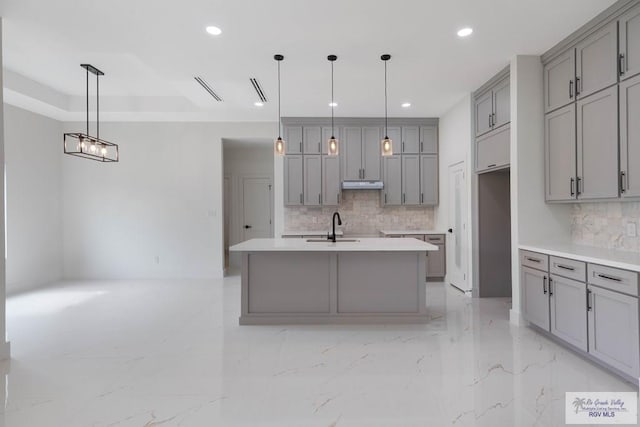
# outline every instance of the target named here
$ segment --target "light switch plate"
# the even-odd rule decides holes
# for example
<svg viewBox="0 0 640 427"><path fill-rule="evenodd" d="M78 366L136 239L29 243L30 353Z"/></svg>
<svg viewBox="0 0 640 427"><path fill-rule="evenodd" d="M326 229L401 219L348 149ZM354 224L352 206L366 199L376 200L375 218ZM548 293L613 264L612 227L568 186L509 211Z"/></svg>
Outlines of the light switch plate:
<svg viewBox="0 0 640 427"><path fill-rule="evenodd" d="M626 225L626 231L627 237L637 237L637 227L635 222L629 221Z"/></svg>

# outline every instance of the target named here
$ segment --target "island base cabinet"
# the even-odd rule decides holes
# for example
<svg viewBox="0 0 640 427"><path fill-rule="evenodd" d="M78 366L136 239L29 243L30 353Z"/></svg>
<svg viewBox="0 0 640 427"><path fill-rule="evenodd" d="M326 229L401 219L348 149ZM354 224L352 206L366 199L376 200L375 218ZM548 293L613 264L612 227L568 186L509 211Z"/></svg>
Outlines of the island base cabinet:
<svg viewBox="0 0 640 427"><path fill-rule="evenodd" d="M521 281L523 294L524 308L524 316L527 321L549 332L550 323L549 316L549 298L547 286L548 277L546 273L526 267L521 267Z"/></svg>
<svg viewBox="0 0 640 427"><path fill-rule="evenodd" d="M552 275L550 278L549 293L550 297L550 332L554 335L574 346L584 351L587 351L587 327L586 284L581 282Z"/></svg>
<svg viewBox="0 0 640 427"><path fill-rule="evenodd" d="M633 297L593 286L589 286L588 315L589 345L589 354L624 373L636 378L640 377L640 360L638 319L638 299Z"/></svg>

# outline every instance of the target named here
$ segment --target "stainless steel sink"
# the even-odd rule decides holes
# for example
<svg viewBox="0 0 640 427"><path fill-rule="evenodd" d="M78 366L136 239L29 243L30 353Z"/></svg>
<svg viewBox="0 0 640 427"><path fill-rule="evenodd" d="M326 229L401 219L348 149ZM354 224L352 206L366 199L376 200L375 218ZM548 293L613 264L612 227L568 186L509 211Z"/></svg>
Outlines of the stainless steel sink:
<svg viewBox="0 0 640 427"><path fill-rule="evenodd" d="M306 242L312 242L323 243L321 242L328 243L334 243L329 239L325 239L307 239ZM342 239L338 238L337 240L336 238L336 243L345 242L359 242L359 240L355 239Z"/></svg>

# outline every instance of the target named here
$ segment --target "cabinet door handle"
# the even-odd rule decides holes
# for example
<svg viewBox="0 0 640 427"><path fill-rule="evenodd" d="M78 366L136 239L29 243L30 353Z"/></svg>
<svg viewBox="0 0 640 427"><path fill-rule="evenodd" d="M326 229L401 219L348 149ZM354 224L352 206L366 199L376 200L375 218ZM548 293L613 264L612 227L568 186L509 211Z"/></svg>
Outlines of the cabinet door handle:
<svg viewBox="0 0 640 427"><path fill-rule="evenodd" d="M487 168L491 168L496 166L498 164L491 164L487 166Z"/></svg>
<svg viewBox="0 0 640 427"><path fill-rule="evenodd" d="M581 177L577 177L577 194L579 197L582 193L582 188L581 183L582 179Z"/></svg>
<svg viewBox="0 0 640 427"><path fill-rule="evenodd" d="M318 142L318 152L321 152L321 142Z"/></svg>
<svg viewBox="0 0 640 427"><path fill-rule="evenodd" d="M420 151L422 152L424 151L423 147L423 143L421 140L420 145Z"/></svg>
<svg viewBox="0 0 640 427"><path fill-rule="evenodd" d="M622 282L622 280L623 279L611 276L610 276L603 274L598 273L597 276L603 279L604 279L617 282Z"/></svg>
<svg viewBox="0 0 640 427"><path fill-rule="evenodd" d="M405 143L403 140L402 145L402 152L405 152Z"/></svg>
<svg viewBox="0 0 640 427"><path fill-rule="evenodd" d="M527 260L533 262L537 263L541 263L541 260L539 259L537 259L529 257L525 257Z"/></svg>
<svg viewBox="0 0 640 427"><path fill-rule="evenodd" d="M624 75L625 73L624 63L625 59L625 55L621 53L619 56L619 72L620 76Z"/></svg>
<svg viewBox="0 0 640 427"><path fill-rule="evenodd" d="M625 193L626 189L626 173L623 171L621 171L620 174L620 185L621 193Z"/></svg>
<svg viewBox="0 0 640 427"><path fill-rule="evenodd" d="M424 203L424 193L421 193L421 203Z"/></svg>
<svg viewBox="0 0 640 427"><path fill-rule="evenodd" d="M555 265L559 268L570 271L575 271L575 268L573 267L567 266L560 264Z"/></svg>
<svg viewBox="0 0 640 427"><path fill-rule="evenodd" d="M592 309L591 300L590 296L591 298L592 291L588 289L587 291L586 300L587 307L587 311L591 311Z"/></svg>
<svg viewBox="0 0 640 427"><path fill-rule="evenodd" d="M337 204L340 204L340 193L338 193L337 196Z"/></svg>
<svg viewBox="0 0 640 427"><path fill-rule="evenodd" d="M404 204L406 201L406 195L404 192L402 195L402 203Z"/></svg>
<svg viewBox="0 0 640 427"><path fill-rule="evenodd" d="M318 203L321 204L322 204L321 198L321 194L319 194L318 197Z"/></svg>
<svg viewBox="0 0 640 427"><path fill-rule="evenodd" d="M573 81L572 79L569 83L569 97L570 99L573 98Z"/></svg>
<svg viewBox="0 0 640 427"><path fill-rule="evenodd" d="M547 278L545 275L543 278L543 294L547 295Z"/></svg>
<svg viewBox="0 0 640 427"><path fill-rule="evenodd" d="M303 204L303 195L301 192L300 197L300 204Z"/></svg>
<svg viewBox="0 0 640 427"><path fill-rule="evenodd" d="M582 90L581 80L580 77L576 77L576 96L580 95L580 94Z"/></svg>
<svg viewBox="0 0 640 427"><path fill-rule="evenodd" d="M572 197L575 196L574 186L575 182L575 180L576 179L572 178L570 180L570 194Z"/></svg>
<svg viewBox="0 0 640 427"><path fill-rule="evenodd" d="M302 142L299 143L300 149L301 154L303 150L302 149Z"/></svg>
<svg viewBox="0 0 640 427"><path fill-rule="evenodd" d="M490 113L488 116L488 125L490 129L492 126L491 120L492 116Z"/></svg>
<svg viewBox="0 0 640 427"><path fill-rule="evenodd" d="M495 127L496 121L496 114L494 113L492 113L492 127Z"/></svg>
<svg viewBox="0 0 640 427"><path fill-rule="evenodd" d="M384 203L387 204L387 195L385 192L384 197Z"/></svg>
<svg viewBox="0 0 640 427"><path fill-rule="evenodd" d="M553 281L551 277L549 279L549 295L552 296L553 296L552 285L553 285Z"/></svg>

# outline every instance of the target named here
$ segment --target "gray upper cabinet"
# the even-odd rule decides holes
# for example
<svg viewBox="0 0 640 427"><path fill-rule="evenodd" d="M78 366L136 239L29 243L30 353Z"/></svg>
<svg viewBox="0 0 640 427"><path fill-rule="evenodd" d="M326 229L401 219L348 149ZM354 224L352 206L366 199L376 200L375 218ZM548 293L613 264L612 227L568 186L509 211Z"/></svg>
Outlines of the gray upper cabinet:
<svg viewBox="0 0 640 427"><path fill-rule="evenodd" d="M621 193L623 198L636 197L640 197L640 87L640 75L624 81L620 84L620 168Z"/></svg>
<svg viewBox="0 0 640 427"><path fill-rule="evenodd" d="M285 148L285 154L302 154L303 144L303 130L302 126L286 126L284 130Z"/></svg>
<svg viewBox="0 0 640 427"><path fill-rule="evenodd" d="M362 127L362 179L369 180L381 180L381 144L380 127Z"/></svg>
<svg viewBox="0 0 640 427"><path fill-rule="evenodd" d="M336 206L340 204L341 191L340 168L339 156L322 156L322 205L327 206Z"/></svg>
<svg viewBox="0 0 640 427"><path fill-rule="evenodd" d="M398 155L393 155L383 157L383 179L384 183L383 196L383 205L402 205L402 156Z"/></svg>
<svg viewBox="0 0 640 427"><path fill-rule="evenodd" d="M576 196L576 110L574 103L550 113L545 116L545 160L546 172L545 194L547 201L562 201L575 200Z"/></svg>
<svg viewBox="0 0 640 427"><path fill-rule="evenodd" d="M340 132L339 128L335 127L333 129L329 126L330 127L322 127L322 145L321 154L328 155L328 146L327 144L329 139L333 136L338 140L339 153L342 148L342 142L340 138Z"/></svg>
<svg viewBox="0 0 640 427"><path fill-rule="evenodd" d="M577 193L579 199L598 199L615 198L619 196L618 170L618 87L614 86L577 102Z"/></svg>
<svg viewBox="0 0 640 427"><path fill-rule="evenodd" d="M437 126L424 126L420 128L420 152L426 154L436 154L438 151L438 130Z"/></svg>
<svg viewBox="0 0 640 427"><path fill-rule="evenodd" d="M599 359L634 378L638 378L640 371L639 365L640 361L639 338L638 298L589 285L588 323L589 339L589 353Z"/></svg>
<svg viewBox="0 0 640 427"><path fill-rule="evenodd" d="M474 103L475 125L475 135L479 136L490 131L492 129L493 113L493 95L491 91L488 92L476 99Z"/></svg>
<svg viewBox="0 0 640 427"><path fill-rule="evenodd" d="M585 39L576 45L576 75L575 86L577 99L582 99L598 91L617 83L618 68L617 57L617 22L612 22L600 30Z"/></svg>
<svg viewBox="0 0 640 427"><path fill-rule="evenodd" d="M510 165L510 126L506 126L498 130L478 138L476 142L476 171L481 172L493 170Z"/></svg>
<svg viewBox="0 0 640 427"><path fill-rule="evenodd" d="M320 126L305 126L303 129L303 154L321 154L322 142L322 132Z"/></svg>
<svg viewBox="0 0 640 427"><path fill-rule="evenodd" d="M417 154L413 155L402 155L402 204L407 205L419 205L421 201L420 182L420 156Z"/></svg>
<svg viewBox="0 0 640 427"><path fill-rule="evenodd" d="M636 6L619 19L619 55L620 79L623 80L640 73L640 6Z"/></svg>
<svg viewBox="0 0 640 427"><path fill-rule="evenodd" d="M420 203L423 205L438 205L438 157L435 155L420 155L420 184L421 198Z"/></svg>
<svg viewBox="0 0 640 427"><path fill-rule="evenodd" d="M547 273L526 267L521 267L521 283L523 295L524 318L533 324L545 330L549 331L550 326L549 307L548 282L548 277Z"/></svg>
<svg viewBox="0 0 640 427"><path fill-rule="evenodd" d="M575 49L571 48L544 66L544 92L545 112L549 112L566 105L575 100L575 89L574 85L575 71Z"/></svg>
<svg viewBox="0 0 640 427"><path fill-rule="evenodd" d="M404 126L401 131L401 135L402 139L401 149L402 153L415 154L420 153L420 130L419 126Z"/></svg>
<svg viewBox="0 0 640 427"><path fill-rule="evenodd" d="M510 122L510 79L507 77L498 83L494 88L492 92L493 94L493 119L492 128L495 129L500 127Z"/></svg>
<svg viewBox="0 0 640 427"><path fill-rule="evenodd" d="M343 130L343 140L340 148L342 152L340 156L342 159L342 175L344 180L357 180L362 179L362 127L345 127Z"/></svg>
<svg viewBox="0 0 640 427"><path fill-rule="evenodd" d="M550 312L550 329L551 333L585 352L588 348L587 343L587 314L586 297L587 287L585 283L569 279L554 275L551 275L549 280Z"/></svg>
<svg viewBox="0 0 640 427"><path fill-rule="evenodd" d="M322 172L321 155L306 155L302 157L304 161L303 170L304 174L303 187L304 188L303 195L304 205L309 206L320 206L322 203Z"/></svg>
<svg viewBox="0 0 640 427"><path fill-rule="evenodd" d="M298 206L303 204L303 160L302 155L288 155L284 157L284 204L287 206Z"/></svg>

